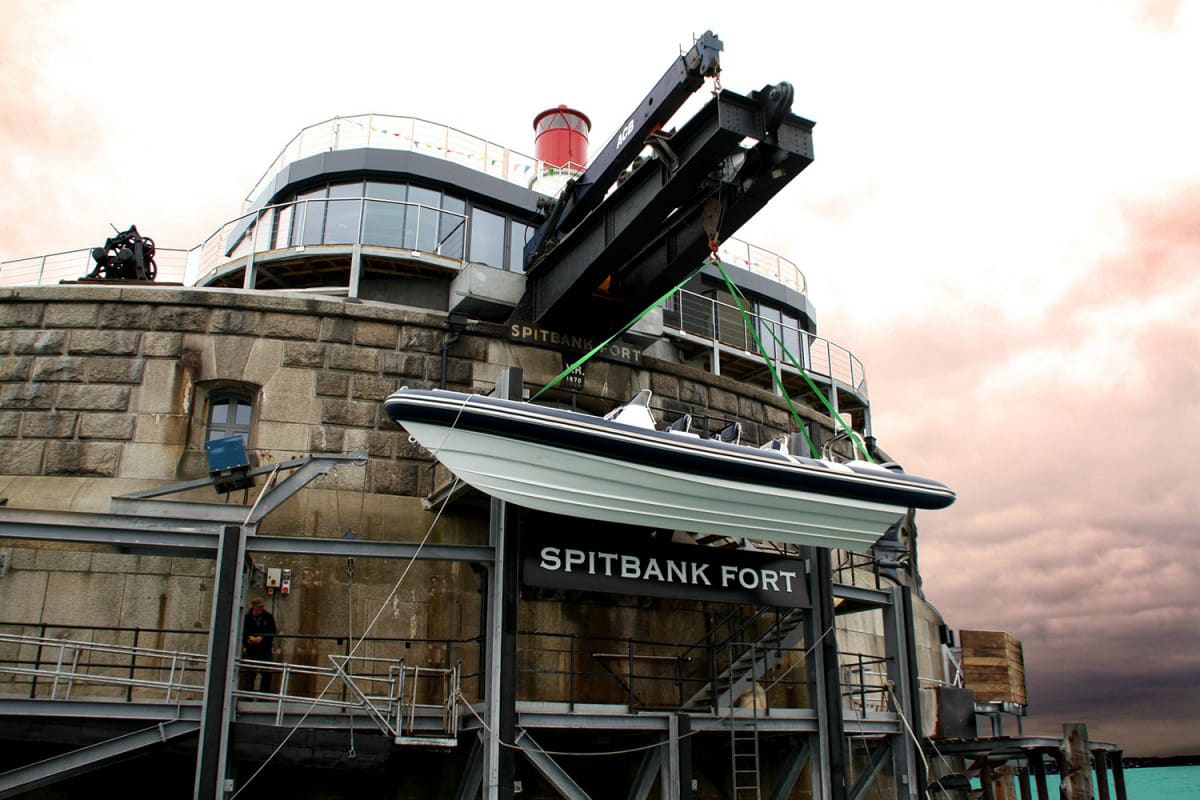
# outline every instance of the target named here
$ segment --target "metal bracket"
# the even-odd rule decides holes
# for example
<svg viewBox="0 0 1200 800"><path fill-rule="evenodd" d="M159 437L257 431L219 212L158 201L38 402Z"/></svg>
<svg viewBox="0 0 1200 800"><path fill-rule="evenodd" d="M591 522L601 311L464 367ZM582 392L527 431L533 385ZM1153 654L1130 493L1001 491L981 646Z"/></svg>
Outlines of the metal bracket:
<svg viewBox="0 0 1200 800"><path fill-rule="evenodd" d="M159 500L155 498L212 485L216 479L206 478L138 491L115 497L110 501L110 512L139 516L174 517L244 524L257 523L314 479L346 464L361 466L367 464L367 452L355 451L350 453L309 456L255 468L246 473L251 476L294 470L288 477L276 485L261 492L253 507L238 506L216 503Z"/></svg>

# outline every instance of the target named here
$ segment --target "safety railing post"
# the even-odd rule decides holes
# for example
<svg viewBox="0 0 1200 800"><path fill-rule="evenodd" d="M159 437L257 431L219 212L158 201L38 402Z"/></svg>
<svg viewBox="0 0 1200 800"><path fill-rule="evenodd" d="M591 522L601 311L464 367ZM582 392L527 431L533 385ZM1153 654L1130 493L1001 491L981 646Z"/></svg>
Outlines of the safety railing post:
<svg viewBox="0 0 1200 800"><path fill-rule="evenodd" d="M127 688L126 695L126 701L131 703L132 697L133 685L136 675L136 669L137 649L139 645L140 631L140 627L135 627L133 634L132 649L130 656L129 676L130 684Z"/></svg>
<svg viewBox="0 0 1200 800"><path fill-rule="evenodd" d="M569 644L569 710L574 712L576 701L576 684L577 662L577 646L576 635L573 631L570 635Z"/></svg>
<svg viewBox="0 0 1200 800"><path fill-rule="evenodd" d="M628 706L630 712L633 713L635 706L634 675L633 643L632 639L627 639L627 660L628 664L627 669L629 697Z"/></svg>

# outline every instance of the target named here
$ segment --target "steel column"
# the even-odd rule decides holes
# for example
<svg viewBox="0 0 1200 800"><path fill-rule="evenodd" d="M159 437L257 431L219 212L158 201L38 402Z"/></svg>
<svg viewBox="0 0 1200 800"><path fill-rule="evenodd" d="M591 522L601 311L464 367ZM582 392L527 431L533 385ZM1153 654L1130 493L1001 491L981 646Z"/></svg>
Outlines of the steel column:
<svg viewBox="0 0 1200 800"><path fill-rule="evenodd" d="M668 716L668 731L665 744L665 757L660 774L660 795L663 800L680 800L680 779L679 746L679 715L673 715Z"/></svg>
<svg viewBox="0 0 1200 800"><path fill-rule="evenodd" d="M813 771L813 796L815 800L846 800L847 785L845 739L833 596L833 576L830 550L826 548L807 548L810 567L810 592L813 602L808 618L810 649L808 668L813 681L812 691L818 716L818 727L820 744L819 771Z"/></svg>
<svg viewBox="0 0 1200 800"><path fill-rule="evenodd" d="M362 251L361 237L359 237L360 241L356 241L352 246L350 270L348 288L348 298L358 298L360 294ZM362 224L361 211L360 212L360 225Z"/></svg>
<svg viewBox="0 0 1200 800"><path fill-rule="evenodd" d="M511 747L502 747L501 743L514 744L516 739L516 639L518 586L517 581L517 511L504 501L492 498L490 509L490 539L494 559L488 582L488 628L485 646L487 657L485 688L488 724L491 730L485 756L485 800L512 800L515 766L514 752ZM496 397L521 400L523 380L520 368L509 368L500 374L496 384Z"/></svg>
<svg viewBox="0 0 1200 800"><path fill-rule="evenodd" d="M1092 757L1095 774L1095 781L1098 794L1099 800L1110 800L1110 793L1107 769L1107 752L1103 750L1092 750Z"/></svg>
<svg viewBox="0 0 1200 800"><path fill-rule="evenodd" d="M1123 770L1122 751L1118 750L1114 750L1109 753L1110 766L1112 770L1114 789L1116 800L1127 800L1126 789Z"/></svg>
<svg viewBox="0 0 1200 800"><path fill-rule="evenodd" d="M239 525L224 526L218 550L209 640L209 657L206 668L194 796L204 800L220 800L225 796L229 737L234 714L233 692L235 683L235 663L238 653L235 643L240 621L246 533Z"/></svg>

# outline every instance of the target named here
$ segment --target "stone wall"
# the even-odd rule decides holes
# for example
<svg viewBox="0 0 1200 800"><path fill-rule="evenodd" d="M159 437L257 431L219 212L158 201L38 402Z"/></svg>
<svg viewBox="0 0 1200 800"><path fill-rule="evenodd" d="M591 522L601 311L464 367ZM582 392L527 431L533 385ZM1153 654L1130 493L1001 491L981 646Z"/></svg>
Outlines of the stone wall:
<svg viewBox="0 0 1200 800"><path fill-rule="evenodd" d="M336 537L351 529L359 538L418 541L435 518L420 502L435 485L430 459L383 413L381 401L399 386L437 386L442 378L443 316L395 306L291 295L162 287L65 286L0 290L0 493L15 507L107 511L109 498L135 489L207 475L204 441L210 393L236 387L254 397L251 456L264 464L312 453L367 450L367 467L342 467L314 482L270 515L260 529L265 533ZM398 593L392 593L402 564L361 558L351 581L343 559L296 558L265 563L293 570L293 595L269 598L283 632L279 655L287 661L323 665L346 645L336 640L384 610L371 634L391 641L369 646L365 654L433 664L463 658L467 673L477 668L478 646L464 641L480 635L481 579L468 565L426 561L415 565ZM210 561L202 559L144 559L63 546L11 547L10 572L0 583L1 621L183 629L208 626ZM521 629L549 634L522 651L523 667L559 673L522 680L523 697L567 699L569 668L600 672L590 649L572 651L571 634L682 643L698 641L717 612L703 603L530 596L521 605ZM655 404L669 412L742 420L747 441L763 442L792 428L785 401L771 393L670 361L646 358L642 367L596 360L589 363L578 404L601 413L646 387L655 391ZM476 322L448 349L448 387L487 393L505 368L520 366L529 387L543 386L563 369L563 353L509 341L504 326ZM487 541L487 517L477 506L450 506L430 535L435 542L481 543ZM580 701L620 701L617 681L604 677L578 685ZM645 696L668 701L675 690L669 680ZM800 414L829 429L829 418L803 407ZM207 488L193 499L216 500Z"/></svg>

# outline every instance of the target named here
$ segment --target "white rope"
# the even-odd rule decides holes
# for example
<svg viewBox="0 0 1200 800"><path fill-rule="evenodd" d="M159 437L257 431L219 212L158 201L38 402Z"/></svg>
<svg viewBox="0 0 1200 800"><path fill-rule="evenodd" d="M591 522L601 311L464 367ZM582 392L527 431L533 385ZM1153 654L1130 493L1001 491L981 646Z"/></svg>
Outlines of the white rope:
<svg viewBox="0 0 1200 800"><path fill-rule="evenodd" d="M427 542L460 481L457 476L430 525L404 569L402 573L353 647L347 657L347 663L352 659L403 583ZM231 800L238 797L257 777L269 764L299 729L338 679L335 674L328 682L301 717L291 728L279 744L264 761L231 796ZM435 458L437 454L444 446L458 423L462 413L472 396L468 394L442 441L432 453Z"/></svg>
<svg viewBox="0 0 1200 800"><path fill-rule="evenodd" d="M546 750L539 747L535 748L530 748L514 743L505 742L500 737L484 720L475 710L463 694L459 691L458 698L487 733L496 739L500 746L517 751L540 753L552 756L566 756L601 757L634 753L654 749L662 746L663 742L657 742L647 745L618 750L585 752L575 751L564 751ZM676 738L680 740L705 732L724 729L724 720L717 720L713 723L696 728Z"/></svg>

